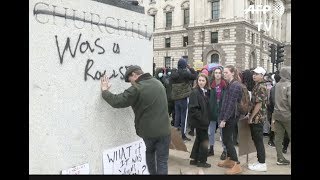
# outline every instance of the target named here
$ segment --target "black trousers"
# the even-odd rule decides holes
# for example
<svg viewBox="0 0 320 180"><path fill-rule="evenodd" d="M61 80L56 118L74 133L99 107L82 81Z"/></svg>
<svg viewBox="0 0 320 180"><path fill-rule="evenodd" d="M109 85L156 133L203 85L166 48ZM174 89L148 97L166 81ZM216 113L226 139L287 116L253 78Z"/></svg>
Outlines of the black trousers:
<svg viewBox="0 0 320 180"><path fill-rule="evenodd" d="M169 115L173 114L172 115L173 120L175 115L174 112L175 114L174 109L175 104L174 106L174 101L168 101L168 111Z"/></svg>
<svg viewBox="0 0 320 180"><path fill-rule="evenodd" d="M234 119L231 119L227 121L224 128L222 128L222 138L223 142L226 147L227 153L227 157L230 157L230 161L231 160L238 162L239 162L238 160L237 151L236 153L234 138L233 138L235 135L235 129L238 121Z"/></svg>
<svg viewBox="0 0 320 180"><path fill-rule="evenodd" d="M233 135L233 141L236 146L238 142L238 123L236 123L235 126L234 132L235 131Z"/></svg>
<svg viewBox="0 0 320 180"><path fill-rule="evenodd" d="M196 130L196 135L195 142L194 142L190 157L191 158L193 159L201 162L204 163L207 161L208 147L209 142L208 131L208 127L207 129L203 129L195 128Z"/></svg>
<svg viewBox="0 0 320 180"><path fill-rule="evenodd" d="M252 138L253 141L257 151L257 156L259 164L260 163L265 163L265 149L263 139L263 123L259 123L257 124L250 124L250 127Z"/></svg>

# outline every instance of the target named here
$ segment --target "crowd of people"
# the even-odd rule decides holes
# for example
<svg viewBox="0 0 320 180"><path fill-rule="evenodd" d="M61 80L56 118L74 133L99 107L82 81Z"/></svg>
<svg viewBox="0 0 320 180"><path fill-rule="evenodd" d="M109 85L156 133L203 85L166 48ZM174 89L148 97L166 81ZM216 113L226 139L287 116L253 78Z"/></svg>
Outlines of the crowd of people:
<svg viewBox="0 0 320 180"><path fill-rule="evenodd" d="M121 94L114 94L109 91L111 85L107 77L103 77L101 81L102 96L112 107L121 108L131 106L135 114L135 126L137 134L143 139L146 145L146 161L150 174L168 174L168 164L170 136L170 125L179 131L184 141L192 141L187 135L195 137L190 157L190 165L209 169L212 165L207 162L207 156L214 156L215 134L219 131L223 149L218 166L227 168L226 174L240 174L242 170L235 147L238 143L238 120L246 118L249 125L251 134L257 153L257 162L247 165L249 169L255 171L267 171L265 151L263 136L269 136L268 144L276 149L278 165L287 165L291 163L283 157L283 153L286 153L291 136L291 67L282 67L279 72L266 74L266 70L262 66L240 72L234 65L218 66L209 71L205 69L197 71L188 65L187 61L182 58L178 61L177 68L156 68L152 75L143 72L139 66L131 66L126 70L125 81L133 84ZM240 105L244 98L244 91L248 91L250 97L247 107L247 113L242 113Z"/></svg>

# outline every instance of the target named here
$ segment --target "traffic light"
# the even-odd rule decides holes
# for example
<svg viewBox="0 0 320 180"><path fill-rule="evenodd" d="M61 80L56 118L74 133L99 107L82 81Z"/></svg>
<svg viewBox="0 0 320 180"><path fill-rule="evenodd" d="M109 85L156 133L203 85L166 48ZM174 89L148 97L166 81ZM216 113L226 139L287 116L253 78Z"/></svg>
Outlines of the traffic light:
<svg viewBox="0 0 320 180"><path fill-rule="evenodd" d="M276 49L275 45L274 44L270 44L269 47L270 48L269 51L270 52L269 55L271 58L271 62L274 63L275 63L276 59L275 55Z"/></svg>
<svg viewBox="0 0 320 180"><path fill-rule="evenodd" d="M284 58L284 45L278 44L277 45L277 58L276 63L280 63L284 61L283 56Z"/></svg>

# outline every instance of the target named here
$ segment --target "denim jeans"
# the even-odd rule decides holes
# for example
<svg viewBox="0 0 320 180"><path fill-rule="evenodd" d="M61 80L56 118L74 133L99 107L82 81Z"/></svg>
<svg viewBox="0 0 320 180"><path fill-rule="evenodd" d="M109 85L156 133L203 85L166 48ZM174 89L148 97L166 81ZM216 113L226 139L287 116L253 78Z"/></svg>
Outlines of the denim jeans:
<svg viewBox="0 0 320 180"><path fill-rule="evenodd" d="M214 148L215 140L215 134L217 125L217 121L210 121L208 132L209 138L209 144L213 146ZM226 153L226 148L224 144L223 143L222 141L223 152L224 150ZM220 134L222 140L222 130L220 127Z"/></svg>
<svg viewBox="0 0 320 180"><path fill-rule="evenodd" d="M186 137L185 132L186 124L186 120L188 105L188 99L186 98L178 100L175 101L175 121L174 125L176 128L181 127L181 131L182 137Z"/></svg>
<svg viewBox="0 0 320 180"><path fill-rule="evenodd" d="M148 169L150 175L159 174L168 174L168 164L169 150L169 146L171 139L171 135L167 135L169 136L156 137L152 138L143 138L144 141L146 146L146 161Z"/></svg>

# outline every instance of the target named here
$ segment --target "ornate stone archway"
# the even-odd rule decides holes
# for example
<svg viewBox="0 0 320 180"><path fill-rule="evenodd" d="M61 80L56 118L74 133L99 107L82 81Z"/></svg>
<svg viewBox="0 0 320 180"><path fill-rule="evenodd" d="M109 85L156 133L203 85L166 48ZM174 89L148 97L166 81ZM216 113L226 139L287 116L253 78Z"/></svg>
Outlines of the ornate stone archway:
<svg viewBox="0 0 320 180"><path fill-rule="evenodd" d="M156 15L158 10L154 8L150 8L147 12L148 15Z"/></svg>
<svg viewBox="0 0 320 180"><path fill-rule="evenodd" d="M204 64L212 63L211 62L211 55L214 54L218 54L219 58L219 64L224 65L225 61L225 57L226 55L221 47L221 45L213 45L205 47L204 52L203 50Z"/></svg>
<svg viewBox="0 0 320 180"><path fill-rule="evenodd" d="M206 62L207 64L212 63L220 63L221 59L221 56L219 52L215 50L213 50L209 52L208 53L206 57Z"/></svg>

